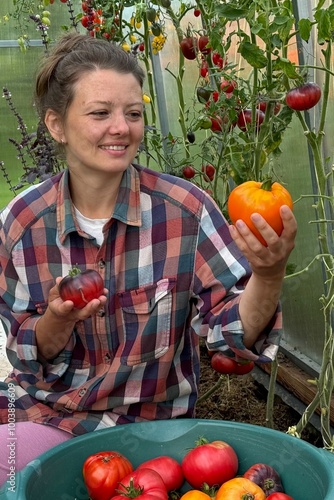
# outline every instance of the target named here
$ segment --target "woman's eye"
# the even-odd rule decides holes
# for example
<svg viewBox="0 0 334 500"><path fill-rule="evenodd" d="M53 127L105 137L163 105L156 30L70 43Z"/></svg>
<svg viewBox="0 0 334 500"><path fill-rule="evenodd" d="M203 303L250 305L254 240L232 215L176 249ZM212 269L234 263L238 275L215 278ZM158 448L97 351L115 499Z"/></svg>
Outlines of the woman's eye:
<svg viewBox="0 0 334 500"><path fill-rule="evenodd" d="M108 115L109 114L108 111L104 110L99 110L101 111L95 111L91 113L94 116L98 116L99 118L99 116L103 117Z"/></svg>

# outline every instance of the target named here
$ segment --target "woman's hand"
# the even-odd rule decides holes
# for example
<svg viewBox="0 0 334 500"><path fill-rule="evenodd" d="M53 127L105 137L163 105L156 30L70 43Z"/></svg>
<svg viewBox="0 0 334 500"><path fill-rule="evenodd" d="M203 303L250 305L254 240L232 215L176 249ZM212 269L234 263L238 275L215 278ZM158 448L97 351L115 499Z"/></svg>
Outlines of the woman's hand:
<svg viewBox="0 0 334 500"><path fill-rule="evenodd" d="M101 295L98 299L94 299L88 303L85 307L81 309L75 308L73 302L69 300L63 301L59 294L59 284L62 278L58 276L55 286L50 289L48 300L48 306L45 312L36 324L36 339L39 355L46 359L53 359L64 349L72 334L76 322L87 319L88 317L92 316L102 309L106 305L107 299L106 295ZM108 293L108 289L104 289L104 293Z"/></svg>
<svg viewBox="0 0 334 500"><path fill-rule="evenodd" d="M56 285L50 290L48 300L48 307L53 314L59 318L63 318L66 322L70 321L75 322L86 319L95 314L106 305L107 299L106 295L108 291L105 287L103 296L102 294L99 298L91 300L85 307L81 309L75 308L73 302L69 300L63 301L59 294L59 283L63 279L59 276L56 280Z"/></svg>
<svg viewBox="0 0 334 500"><path fill-rule="evenodd" d="M262 216L256 213L252 214L252 221L267 243L267 247L263 245L250 230L246 224L240 220L236 222L235 226L231 225L229 229L232 238L250 263L253 273L267 280L283 279L286 265L289 256L294 247L297 230L297 223L292 211L287 205L281 206L280 213L283 224L283 233L279 236L265 220Z"/></svg>

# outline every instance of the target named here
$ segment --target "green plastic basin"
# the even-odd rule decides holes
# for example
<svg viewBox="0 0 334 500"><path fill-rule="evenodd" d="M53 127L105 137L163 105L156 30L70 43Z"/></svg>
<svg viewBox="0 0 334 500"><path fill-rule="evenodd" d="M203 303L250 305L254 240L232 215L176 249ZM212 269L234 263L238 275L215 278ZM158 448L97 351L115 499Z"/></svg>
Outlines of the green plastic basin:
<svg viewBox="0 0 334 500"><path fill-rule="evenodd" d="M201 435L211 441L222 440L230 444L235 450L239 459L239 475L256 462L266 463L272 466L280 473L285 491L296 500L334 500L334 458L333 454L313 446L308 443L281 432L253 425L224 421L193 419L177 419L179 420L157 421L124 425L91 433L71 440L52 449L33 461L23 471L16 473L16 485L15 492L3 488L0 493L0 499L39 500L89 500L82 476L82 465L87 456L99 451L112 450L117 451L127 456L135 467L145 460L161 455L169 455L180 461L184 455ZM185 483L182 492L187 491L190 487Z"/></svg>

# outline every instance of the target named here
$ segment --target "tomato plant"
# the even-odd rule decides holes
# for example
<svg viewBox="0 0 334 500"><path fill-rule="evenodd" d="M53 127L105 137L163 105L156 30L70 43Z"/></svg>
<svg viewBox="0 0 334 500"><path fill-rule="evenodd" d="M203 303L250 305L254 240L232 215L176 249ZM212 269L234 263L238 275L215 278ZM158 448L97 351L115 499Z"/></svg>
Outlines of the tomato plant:
<svg viewBox="0 0 334 500"><path fill-rule="evenodd" d="M162 478L165 484L167 491L178 490L176 489L180 488L184 481L183 471L181 465L178 461L171 457L167 456L161 456L148 460L140 464L137 468L137 470L144 468L153 470L159 474Z"/></svg>
<svg viewBox="0 0 334 500"><path fill-rule="evenodd" d="M105 451L93 454L86 459L83 465L83 478L90 497L93 500L109 500L112 495L114 494L119 482L128 474L132 472L133 468L131 463L126 457L119 453L114 451Z"/></svg>
<svg viewBox="0 0 334 500"><path fill-rule="evenodd" d="M193 60L196 58L197 54L197 39L194 37L190 36L181 40L180 45L181 50L185 58L189 60Z"/></svg>
<svg viewBox="0 0 334 500"><path fill-rule="evenodd" d="M319 101L321 97L321 88L315 83L310 82L303 85L290 90L286 95L286 103L291 109L301 111L310 109L316 105Z"/></svg>
<svg viewBox="0 0 334 500"><path fill-rule="evenodd" d="M114 496L112 500L124 500L124 498L139 498L142 500L168 500L168 493L164 482L160 474L153 470L145 468L139 468L132 472L122 479L117 488L117 492L119 495Z"/></svg>
<svg viewBox="0 0 334 500"><path fill-rule="evenodd" d="M200 489L206 483L210 488L214 485L219 485L235 476L238 468L238 458L233 448L228 443L217 440L209 443L206 439L201 438L198 442L196 447L189 451L184 457L181 464L184 476L190 485L194 488Z"/></svg>
<svg viewBox="0 0 334 500"><path fill-rule="evenodd" d="M264 491L256 484L248 479L242 477L238 477L230 480L222 484L222 485L217 492L216 496L216 500L265 500L266 498Z"/></svg>
<svg viewBox="0 0 334 500"><path fill-rule="evenodd" d="M267 498L267 500L294 500L292 497L284 493L278 492L277 492L270 494Z"/></svg>
<svg viewBox="0 0 334 500"><path fill-rule="evenodd" d="M272 493L277 492L284 492L282 484L281 479L277 471L271 466L267 464L262 463L258 463L251 466L242 476L252 481L262 488L267 497Z"/></svg>
<svg viewBox="0 0 334 500"><path fill-rule="evenodd" d="M263 182L251 181L247 181L239 185L232 190L228 198L228 213L233 225L239 219L243 220L249 228L264 245L267 245L266 241L255 227L251 219L251 214L255 212L260 213L279 236L282 232L283 226L280 214L280 207L287 204L292 210L293 206L293 202L290 194L282 185L269 179Z"/></svg>
<svg viewBox="0 0 334 500"><path fill-rule="evenodd" d="M59 294L63 301L70 300L73 302L75 307L80 309L86 306L89 302L95 298L99 298L104 292L104 283L102 278L97 271L90 269L82 272L75 266L69 273L69 274L62 279L59 284Z"/></svg>

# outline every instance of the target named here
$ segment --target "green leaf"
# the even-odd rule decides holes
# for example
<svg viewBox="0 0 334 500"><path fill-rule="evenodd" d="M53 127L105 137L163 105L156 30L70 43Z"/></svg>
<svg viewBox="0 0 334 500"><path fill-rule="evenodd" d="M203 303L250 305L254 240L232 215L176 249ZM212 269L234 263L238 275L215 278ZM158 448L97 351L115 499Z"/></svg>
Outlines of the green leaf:
<svg viewBox="0 0 334 500"><path fill-rule="evenodd" d="M300 81L301 77L297 71L295 66L290 60L283 58L277 58L275 62L274 60L273 66L273 70L276 71L281 71L290 79L296 79Z"/></svg>
<svg viewBox="0 0 334 500"><path fill-rule="evenodd" d="M318 23L318 43L322 45L325 41L329 41L331 38L332 33L331 32L331 21L329 12L326 10L321 9L316 12L314 16L316 20Z"/></svg>
<svg viewBox="0 0 334 500"><path fill-rule="evenodd" d="M308 19L300 19L298 23L298 27L300 36L303 40L308 41L310 37L312 25L311 21Z"/></svg>
<svg viewBox="0 0 334 500"><path fill-rule="evenodd" d="M267 59L263 50L258 47L258 46L247 41L242 41L239 47L238 51L242 56L252 67L257 68L262 68L266 67L267 63Z"/></svg>
<svg viewBox="0 0 334 500"><path fill-rule="evenodd" d="M226 5L219 5L215 7L215 11L218 16L224 17L229 20L236 20L241 18L246 17L247 13L248 13L248 9L243 8L239 8L230 4L228 5L224 4Z"/></svg>

